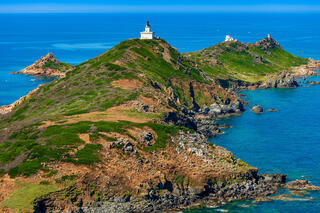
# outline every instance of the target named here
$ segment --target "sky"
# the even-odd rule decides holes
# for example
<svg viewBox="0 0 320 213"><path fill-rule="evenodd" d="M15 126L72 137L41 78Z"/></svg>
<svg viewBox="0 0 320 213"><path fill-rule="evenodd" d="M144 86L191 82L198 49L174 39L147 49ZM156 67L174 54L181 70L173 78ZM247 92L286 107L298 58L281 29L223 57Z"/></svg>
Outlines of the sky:
<svg viewBox="0 0 320 213"><path fill-rule="evenodd" d="M152 0L0 0L0 13L57 13L72 12L76 13L87 12L123 13L130 12L212 12L320 12L320 0L229 0L225 1L221 0L218 1L214 0L160 0L156 1Z"/></svg>

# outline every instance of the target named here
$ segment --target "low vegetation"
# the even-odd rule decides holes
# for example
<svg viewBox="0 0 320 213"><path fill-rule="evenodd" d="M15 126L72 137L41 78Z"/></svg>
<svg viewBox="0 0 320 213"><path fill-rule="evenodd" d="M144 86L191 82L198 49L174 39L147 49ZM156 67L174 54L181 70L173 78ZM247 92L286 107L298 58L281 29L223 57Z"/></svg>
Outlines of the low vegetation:
<svg viewBox="0 0 320 213"><path fill-rule="evenodd" d="M272 39L270 40L265 39L254 44L246 44L239 42L223 42L211 47L198 51L184 54L193 61L205 72L210 76L225 79L241 80L251 82L255 82L263 80L266 75L269 74L285 70L293 66L299 66L307 63L307 59L297 57L287 52Z"/></svg>
<svg viewBox="0 0 320 213"><path fill-rule="evenodd" d="M151 123L144 123L140 124L125 121L115 122L96 122L86 121L72 124L50 126L41 132L35 127L29 127L19 134L14 134L10 136L11 140L5 143L1 143L0 162L5 165L15 160L20 157L22 159L21 163L9 170L8 173L13 178L20 175L29 176L36 173L39 169L43 168L42 163L53 161L70 162L76 164L80 164L91 165L100 161L99 152L102 148L101 144L84 144L85 142L79 138L79 134L89 133L93 143L99 138L109 141L113 141L117 139L106 136L100 133L118 133L129 137L134 138L127 130L134 127L138 128L149 127L158 135L154 145L143 148L144 151L155 151L158 149L165 148L170 136L176 135L179 130L188 130L181 127L177 127ZM83 145L85 146L80 149L77 148ZM71 150L75 154L70 154ZM15 142L14 139L20 139Z"/></svg>
<svg viewBox="0 0 320 213"><path fill-rule="evenodd" d="M60 62L58 63L56 63L52 61L49 61L45 63L42 68L45 69L50 69L57 70L61 72L65 72L73 68L73 66L69 64Z"/></svg>
<svg viewBox="0 0 320 213"><path fill-rule="evenodd" d="M43 195L56 191L56 187L55 186L50 184L51 183L42 184L44 183L37 184L27 183L17 182L18 187L16 189L9 197L8 199L4 200L1 204L2 207L6 207L17 212L29 212L33 210L33 203L34 199Z"/></svg>

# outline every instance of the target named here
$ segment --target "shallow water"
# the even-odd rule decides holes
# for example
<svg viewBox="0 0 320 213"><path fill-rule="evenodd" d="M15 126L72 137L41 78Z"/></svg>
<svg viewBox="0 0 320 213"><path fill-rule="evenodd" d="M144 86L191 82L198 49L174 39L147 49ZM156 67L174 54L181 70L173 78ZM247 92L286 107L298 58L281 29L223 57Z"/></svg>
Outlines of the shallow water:
<svg viewBox="0 0 320 213"><path fill-rule="evenodd" d="M320 93L320 85L310 87L302 87L295 89L277 89L250 91L245 91L240 93L247 95L245 98L248 102L247 110L240 116L233 116L227 119L220 120L221 123L227 123L233 127L230 129L225 129L225 134L211 139L211 141L233 152L235 156L258 168L261 173L283 173L287 175L289 180L302 179L310 180L312 184L320 186L320 123L320 101L319 97ZM242 202L230 204L223 208L229 210L229 212L239 212L240 210L246 212L254 211L265 212L300 212L304 211L311 212L320 212L320 192L313 192L305 197L313 197L312 201L286 202L282 201L268 202L257 204L250 208L242 208L238 206L245 203ZM266 112L260 115L252 113L249 108L253 106L254 103L264 107L265 111L269 108L276 108L279 112ZM314 80L320 80L317 76Z"/></svg>
<svg viewBox="0 0 320 213"><path fill-rule="evenodd" d="M53 52L58 59L68 63L77 64L96 56L123 40L138 37L143 28L146 21L150 20L153 28L159 35L182 52L195 51L215 44L224 40L225 35L229 34L243 42L255 42L265 37L269 33L287 50L298 56L320 59L320 26L318 22L320 14L303 14L298 14L155 14L35 14L22 14L18 15L0 14L0 105L9 104L18 99L39 84L51 80L21 75L13 75L9 72L20 70L31 64L42 56L49 52ZM287 174L291 180L304 176L315 184L320 186L319 152L320 148L320 115L319 111L320 103L320 85L308 88L263 90L243 92L251 107L254 103L259 104L266 108L277 108L279 112L267 112L261 115L256 115L247 110L240 116L236 116L220 121L231 124L233 128L225 130L226 134L213 139L212 141L232 151L238 157L252 165L258 167L261 172L278 172ZM307 202L281 202L261 203L249 208L240 207L244 202L235 202L222 208L214 209L198 210L202 212L220 211L224 209L235 212L320 212L320 194L316 192L309 195L316 198Z"/></svg>

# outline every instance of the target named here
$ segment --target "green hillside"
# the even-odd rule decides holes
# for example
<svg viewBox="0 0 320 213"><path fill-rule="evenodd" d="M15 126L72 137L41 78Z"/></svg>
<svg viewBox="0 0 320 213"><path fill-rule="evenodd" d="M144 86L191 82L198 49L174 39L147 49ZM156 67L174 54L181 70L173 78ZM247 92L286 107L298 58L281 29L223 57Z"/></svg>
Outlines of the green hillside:
<svg viewBox="0 0 320 213"><path fill-rule="evenodd" d="M189 85L181 85L173 81L185 82L192 81L201 84L211 84L201 76L198 70L193 67L191 62L183 57L173 48L164 41L132 39L122 42L113 48L93 59L87 61L75 67L73 71L67 73L65 78L61 78L50 83L40 88L32 98L26 101L15 110L9 117L4 120L8 122L32 120L32 123L47 119L56 119L62 116L74 115L94 111L102 111L130 100L136 99L138 95L143 93L146 97L154 95L144 89L151 87L150 79L163 87L172 87L176 89L176 93L187 106L192 104L189 92ZM115 86L111 83L120 79L134 79L142 83L144 86L130 90ZM198 99L204 99L200 94ZM187 87L186 91L183 87Z"/></svg>
<svg viewBox="0 0 320 213"><path fill-rule="evenodd" d="M133 39L121 42L121 43L97 57L80 64L74 70L67 73L65 78L58 79L41 87L31 98L27 99L10 113L4 116L0 123L1 128L9 127L1 140L2 144L0 148L0 170L2 163L6 168L6 172L10 171L13 176L17 174L31 174L37 171L43 161L65 159L69 162L73 162L70 157L64 155L72 149L76 149L83 143L76 134L89 133L90 126L95 126L95 123L79 123L58 130L54 128L54 133L46 134L47 130L51 132L51 128L38 130L44 120L63 124L68 117L91 112L103 112L108 109L137 99L141 96L155 101L162 100L158 111L154 113L135 112L134 108L129 112L119 112L149 118L160 118L164 111L172 111L181 110L185 107L193 108L194 100L201 106L218 100L222 103L226 98L233 97L221 88L209 92L212 83L204 78L189 60L180 55L176 50L163 40L147 40ZM24 154L28 153L21 165L10 170L5 165ZM118 80L128 80L139 85L130 89L115 85ZM173 105L168 103L169 86L179 101ZM89 154L97 151L100 147L92 147L85 151ZM101 125L113 125L118 126L114 123L106 123ZM117 131L124 132L120 127L114 129ZM156 88L149 82L155 82ZM62 147L62 149L52 149L55 147ZM190 90L190 83L194 86ZM107 127L108 132L113 130Z"/></svg>
<svg viewBox="0 0 320 213"><path fill-rule="evenodd" d="M210 76L224 79L241 80L251 82L263 81L266 75L286 70L293 66L299 66L307 63L307 59L297 57L285 51L274 39L270 38L270 39L267 38L253 44L246 44L235 41L223 42L211 47L198 51L184 54L191 60L195 62L199 67L202 70Z"/></svg>

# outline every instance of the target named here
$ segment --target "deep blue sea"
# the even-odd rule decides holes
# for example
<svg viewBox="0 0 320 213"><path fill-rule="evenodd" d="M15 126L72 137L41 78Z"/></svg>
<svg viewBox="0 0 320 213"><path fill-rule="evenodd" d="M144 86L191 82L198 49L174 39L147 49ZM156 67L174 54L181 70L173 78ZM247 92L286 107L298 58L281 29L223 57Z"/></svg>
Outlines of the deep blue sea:
<svg viewBox="0 0 320 213"><path fill-rule="evenodd" d="M140 32L144 29L145 22L149 20L154 31L181 52L195 51L215 44L224 40L225 35L229 34L243 42L254 42L266 37L269 32L287 51L299 56L320 59L320 14L267 14L222 13L218 14L13 14L0 14L0 105L9 104L21 97L40 84L52 80L21 75L12 75L10 72L19 70L31 64L46 53L51 52L60 60L68 63L77 64L96 56L123 40L138 37ZM235 116L218 121L230 124L233 128L225 130L226 134L213 138L211 141L226 148L231 151L239 158L258 168L262 172L287 174L289 179L306 178L316 185L320 186L320 85L311 87L303 87L296 89L278 89L251 91L244 91L248 105L258 104L266 108L277 108L278 112L267 112L261 115L252 114L249 109L240 116ZM198 212L217 212L221 211L238 212L320 212L320 192L314 192L306 196L315 198L310 201L285 202L281 201L261 203L254 205L247 201L235 202L217 209L205 209ZM243 204L250 204L250 208L239 207Z"/></svg>

